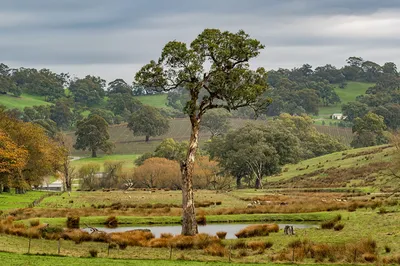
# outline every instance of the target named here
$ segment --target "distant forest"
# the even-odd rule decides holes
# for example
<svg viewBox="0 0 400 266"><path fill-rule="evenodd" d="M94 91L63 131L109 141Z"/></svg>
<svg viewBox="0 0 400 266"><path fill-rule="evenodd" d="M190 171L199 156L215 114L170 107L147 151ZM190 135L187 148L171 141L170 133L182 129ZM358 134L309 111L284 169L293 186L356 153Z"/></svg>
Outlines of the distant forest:
<svg viewBox="0 0 400 266"><path fill-rule="evenodd" d="M356 118L360 118L371 112L382 117L388 129L397 129L400 125L400 78L396 64L389 62L382 65L357 57L351 57L346 60L346 65L341 68L337 68L329 64L313 68L310 64L305 64L298 68L272 70L268 71L268 81L270 88L264 96L273 100L269 107L256 110L248 108L242 108L232 113L236 117L255 119L259 117L277 116L283 113L317 115L321 106L341 105L341 100L333 88L338 87L344 89L349 81L372 83L365 95L358 96L356 101L342 105L342 112L348 123L352 124ZM19 98L22 93L44 97L45 101L52 103L47 105L5 110L10 116L28 122L36 122L50 131L55 131L59 129L67 130L75 128L78 121L89 114L96 114L102 117L110 124L117 124L128 121L132 114L144 106L135 96L157 94L157 88L146 88L129 84L122 79L117 79L107 84L105 80L99 77L89 75L83 78L71 78L67 73L55 73L48 69L21 68L13 69L4 64L0 64L0 94L8 94ZM166 105L170 107L160 111L167 117L182 117L188 96L184 87L168 93ZM202 96L206 96L205 91Z"/></svg>

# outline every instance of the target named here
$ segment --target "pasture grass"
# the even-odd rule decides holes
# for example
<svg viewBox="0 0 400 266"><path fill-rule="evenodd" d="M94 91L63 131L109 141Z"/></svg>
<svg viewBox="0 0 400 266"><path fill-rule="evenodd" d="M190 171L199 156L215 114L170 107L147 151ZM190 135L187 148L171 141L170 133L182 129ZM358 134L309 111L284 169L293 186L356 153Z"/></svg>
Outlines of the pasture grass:
<svg viewBox="0 0 400 266"><path fill-rule="evenodd" d="M3 263L2 265L6 266L10 265L33 266L73 265L103 266L123 266L127 265L142 266L151 266L155 265L172 266L178 265L193 266L203 266L205 262L199 261L187 261L172 259L174 260L160 259L156 260L130 259L97 258L82 257L54 256L49 255L45 256L41 255L15 254L17 253L0 252L0 259ZM226 262L208 261L207 265L213 266L240 265ZM268 262L270 263L262 264L268 266L279 265L289 265L280 263L278 264ZM246 263L247 266L258 266L258 263ZM309 265L318 266L325 265L327 264L313 263ZM307 263L302 265L307 266Z"/></svg>
<svg viewBox="0 0 400 266"><path fill-rule="evenodd" d="M162 94L149 95L135 96L135 98L145 105L147 105L158 108L170 108L170 107L166 105L167 101L167 94L165 93L160 93Z"/></svg>
<svg viewBox="0 0 400 266"><path fill-rule="evenodd" d="M400 221L399 205L387 207L388 213L381 215L378 211L364 208L351 212L345 211L326 213L325 218L330 219L339 214L342 216L341 223L345 226L341 231L329 230L324 230L317 228L297 229L294 236L287 236L283 234L283 228L280 228L279 232L270 233L268 237L254 237L244 240L244 248L248 247L246 252L248 256L238 256L240 250L232 250L232 261L240 263L250 262L265 263L270 262L270 257L283 251L295 240L312 242L318 244L322 244L335 245L356 243L364 239L370 239L377 242L377 255L381 260L385 256L392 256L400 253L400 244L398 232L398 225ZM161 248L133 247L129 246L123 250L111 250L109 257L114 258L151 259L169 259L169 248ZM73 241L61 240L61 255L89 257L89 250L93 249L98 251L98 256L102 258L107 257L107 243L85 242L76 245ZM227 256L221 257L208 255L206 251L199 249L195 249L181 250L174 247L172 254L172 259L182 258L189 260L213 261L228 262ZM28 239L9 235L0 235L0 250L5 251L19 253L26 253L28 246ZM32 239L31 248L31 253L36 253L57 254L57 241L46 240L42 239ZM268 241L270 248L260 253L252 250L255 241ZM236 245L239 240L234 239L222 240L226 248ZM389 255L386 252L386 247L390 246L391 251ZM316 262L314 260L305 259L304 263ZM329 261L322 261L326 263Z"/></svg>
<svg viewBox="0 0 400 266"><path fill-rule="evenodd" d="M354 168L368 165L372 163L385 162L391 162L393 155L393 148L381 149L388 146L383 145L383 146L354 149L342 152L338 152L302 161L297 164L290 164L285 166L282 173L268 178L268 181L273 182L285 180L288 180L296 176L308 174L320 169L326 169L340 166L340 168ZM363 155L364 152L371 152L371 154ZM318 175L314 177L318 179Z"/></svg>
<svg viewBox="0 0 400 266"><path fill-rule="evenodd" d="M12 192L10 193L0 193L0 210L5 210L21 208L25 208L34 201L38 199L42 196L49 192L33 191L28 191L27 193L23 194L16 194Z"/></svg>
<svg viewBox="0 0 400 266"><path fill-rule="evenodd" d="M45 97L41 96L31 95L23 93L20 97L16 97L11 95L5 94L6 95L1 94L0 97L0 105L4 105L7 109L12 109L16 108L22 110L26 107L29 107L43 105L49 105L50 103L45 101Z"/></svg>
<svg viewBox="0 0 400 266"><path fill-rule="evenodd" d="M364 95L368 88L374 86L374 83L358 82L348 82L345 88L341 89L337 84L334 89L336 93L337 93L341 100L341 103L338 104L334 106L321 106L319 109L319 117L328 118L334 113L342 113L341 109L342 105L352 101L355 101L357 96ZM336 120L331 120L334 121L338 121Z"/></svg>

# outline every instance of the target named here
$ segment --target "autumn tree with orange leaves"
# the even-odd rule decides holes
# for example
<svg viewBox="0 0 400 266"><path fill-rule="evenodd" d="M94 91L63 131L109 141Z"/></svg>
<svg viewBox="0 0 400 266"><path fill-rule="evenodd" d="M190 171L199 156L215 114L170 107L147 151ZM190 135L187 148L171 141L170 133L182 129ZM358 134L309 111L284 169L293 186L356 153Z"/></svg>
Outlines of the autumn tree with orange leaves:
<svg viewBox="0 0 400 266"><path fill-rule="evenodd" d="M23 193L32 187L41 185L44 177L55 174L56 170L60 168L62 164L63 154L63 147L59 145L53 140L47 136L43 128L38 125L32 123L20 121L9 117L0 108L0 131L2 132L0 145L2 146L0 158L2 162L0 165L1 187L2 191L8 192L11 187L15 188L16 193Z"/></svg>

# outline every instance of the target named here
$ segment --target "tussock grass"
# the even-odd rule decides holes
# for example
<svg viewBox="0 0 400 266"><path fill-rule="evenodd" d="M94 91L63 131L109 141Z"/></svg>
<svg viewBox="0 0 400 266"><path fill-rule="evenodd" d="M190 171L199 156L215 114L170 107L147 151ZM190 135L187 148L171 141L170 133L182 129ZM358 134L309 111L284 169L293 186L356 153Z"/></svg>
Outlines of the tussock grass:
<svg viewBox="0 0 400 266"><path fill-rule="evenodd" d="M239 238L245 238L259 236L268 236L270 232L278 232L280 227L276 224L262 224L260 225L252 225L245 228L236 233L235 236Z"/></svg>

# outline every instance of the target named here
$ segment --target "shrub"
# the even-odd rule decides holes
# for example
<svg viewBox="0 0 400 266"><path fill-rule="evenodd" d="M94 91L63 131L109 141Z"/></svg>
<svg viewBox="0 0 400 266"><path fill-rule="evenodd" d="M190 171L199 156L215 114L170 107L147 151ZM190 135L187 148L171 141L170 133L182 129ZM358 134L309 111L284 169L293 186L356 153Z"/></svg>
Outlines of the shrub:
<svg viewBox="0 0 400 266"><path fill-rule="evenodd" d="M242 249L246 248L246 243L242 240L237 240L232 246L233 249Z"/></svg>
<svg viewBox="0 0 400 266"><path fill-rule="evenodd" d="M358 204L354 202L353 204L352 202L352 204L348 206L348 210L349 212L353 212L356 211L357 207L358 209Z"/></svg>
<svg viewBox="0 0 400 266"><path fill-rule="evenodd" d="M196 218L197 224L200 225L206 225L206 218L204 214L202 215L201 215L197 217Z"/></svg>
<svg viewBox="0 0 400 266"><path fill-rule="evenodd" d="M205 249L205 253L212 256L218 256L222 257L225 256L226 252L226 251L225 247L220 244L216 243L213 243Z"/></svg>
<svg viewBox="0 0 400 266"><path fill-rule="evenodd" d="M321 223L321 229L330 229L334 228L335 224L335 221L333 220L327 220L329 221L325 221Z"/></svg>
<svg viewBox="0 0 400 266"><path fill-rule="evenodd" d="M194 238L190 236L189 236L177 235L179 236L175 236L172 240L171 238L171 246L182 250L186 249L190 249L194 247Z"/></svg>
<svg viewBox="0 0 400 266"><path fill-rule="evenodd" d="M217 235L219 239L225 239L227 234L227 232L220 231L215 234Z"/></svg>
<svg viewBox="0 0 400 266"><path fill-rule="evenodd" d="M340 223L338 225L337 223L334 227L335 232L336 231L340 231L344 228L344 224Z"/></svg>
<svg viewBox="0 0 400 266"><path fill-rule="evenodd" d="M386 244L384 248L386 253L390 253L391 252L391 248L387 245Z"/></svg>
<svg viewBox="0 0 400 266"><path fill-rule="evenodd" d="M67 228L72 229L78 229L80 226L80 217L78 216L68 216L67 219Z"/></svg>
<svg viewBox="0 0 400 266"><path fill-rule="evenodd" d="M247 243L247 247L253 250L256 250L263 251L268 248L272 247L272 242L260 241L254 241Z"/></svg>
<svg viewBox="0 0 400 266"><path fill-rule="evenodd" d="M151 239L148 244L149 247L157 248L161 248L168 247L170 246L170 242L168 238L154 238L156 239Z"/></svg>
<svg viewBox="0 0 400 266"><path fill-rule="evenodd" d="M39 219L31 219L33 220L29 220L30 225L31 227L35 227L40 225L40 223Z"/></svg>
<svg viewBox="0 0 400 266"><path fill-rule="evenodd" d="M252 225L245 228L241 230L237 233L234 235L238 238L245 238L259 236L268 236L270 232L278 232L280 227L276 224L263 224L261 225Z"/></svg>
<svg viewBox="0 0 400 266"><path fill-rule="evenodd" d="M366 254L362 254L364 255L362 256L365 261L370 262L375 262L377 260L377 256L375 254L369 253L364 253Z"/></svg>
<svg viewBox="0 0 400 266"><path fill-rule="evenodd" d="M383 207L382 206L379 210L379 214L386 214L387 212L387 210Z"/></svg>
<svg viewBox="0 0 400 266"><path fill-rule="evenodd" d="M98 253L98 251L94 249L90 249L89 252L90 256L93 257L97 257Z"/></svg>
<svg viewBox="0 0 400 266"><path fill-rule="evenodd" d="M160 238L164 238L168 239L173 238L173 235L170 233L161 233Z"/></svg>
<svg viewBox="0 0 400 266"><path fill-rule="evenodd" d="M118 221L116 217L114 216L109 216L106 220L105 224L106 226L107 227L112 228L116 228L118 225Z"/></svg>

